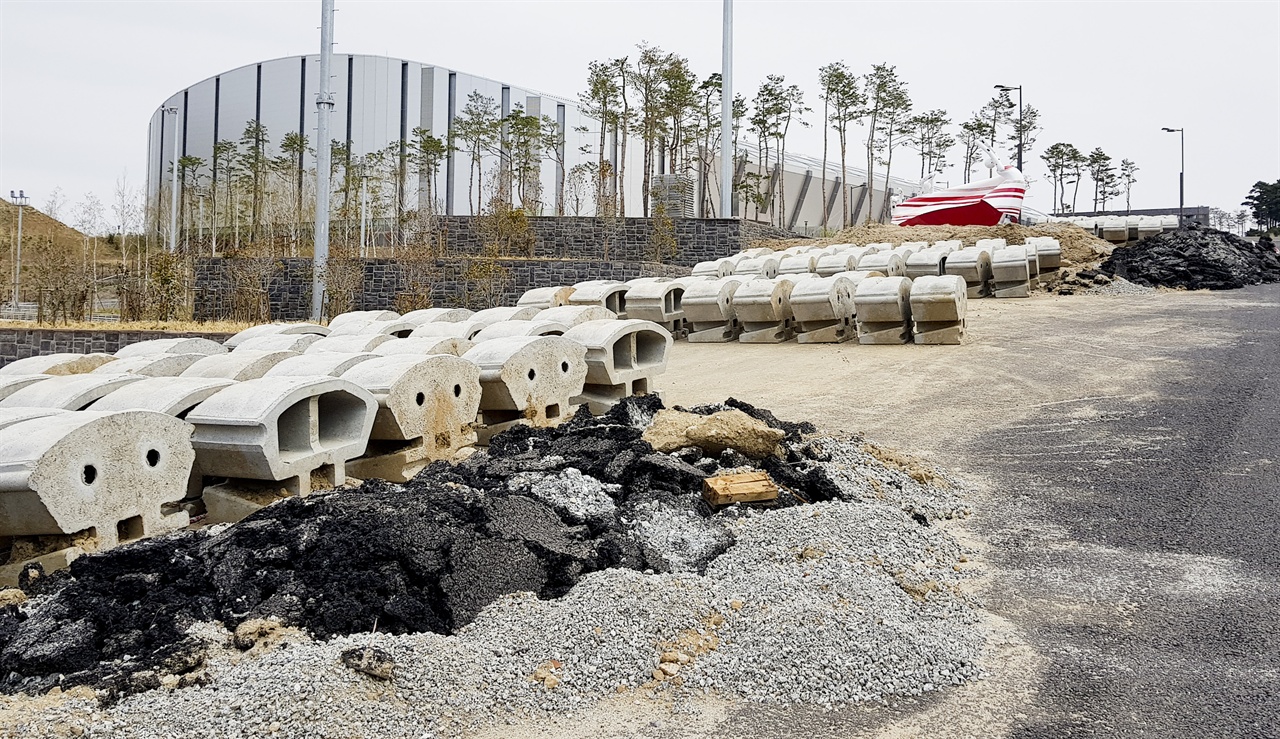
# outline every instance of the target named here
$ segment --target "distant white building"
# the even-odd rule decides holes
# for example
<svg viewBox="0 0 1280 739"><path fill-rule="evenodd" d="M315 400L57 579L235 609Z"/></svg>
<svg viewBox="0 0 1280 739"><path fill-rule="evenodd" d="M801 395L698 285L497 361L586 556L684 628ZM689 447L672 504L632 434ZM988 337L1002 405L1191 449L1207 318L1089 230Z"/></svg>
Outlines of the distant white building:
<svg viewBox="0 0 1280 739"><path fill-rule="evenodd" d="M575 101L445 68L402 59L365 55L334 55L332 88L335 104L329 127L334 140L346 143L352 163L395 142L411 140L414 129L420 127L446 141L471 91L493 98L503 116L519 106L528 114L551 117L564 131L564 151L560 157L545 157L541 166L542 195L539 215L555 215L557 184L566 181L576 165L598 160L600 122L583 115ZM296 178L301 192L306 172L315 168L314 156L319 55L281 58L243 66L206 79L168 97L150 118L147 191L151 203L167 202L176 135L178 156L198 157L207 164L199 171L203 193L184 193L190 214L192 197L203 197L220 174L212 170L215 141L239 141L247 123L257 122L265 126L270 143L267 156L277 156L285 134L302 133L312 150L304 156ZM764 178L775 188L784 176L787 203L785 228L819 228L825 208L830 226L839 227L841 187L849 189L856 204L863 200L866 173L853 167L840 174L838 164L827 163L828 198L824 204L820 195L821 163L815 158L789 154L783 171ZM432 185L440 211L448 214L471 215L475 205L468 195L470 154L459 150L447 157ZM640 143L628 144L626 214L642 215ZM877 176L871 204L854 205L860 221L869 207L875 220L888 220L883 174ZM414 208L418 174L410 165L402 165L397 208ZM894 199L914 193L919 185L892 177L889 183ZM719 203L717 166L708 182L692 184L692 188L710 188L708 202ZM594 215L594 205L564 203L568 215ZM769 222L769 214L739 206L736 216ZM755 173L754 147L740 142L740 151L753 160L744 167ZM698 218L720 214L698 211L696 193L691 210L681 214ZM497 156L486 155L481 168L488 172L498 164ZM617 162L616 136L607 136L612 161ZM164 108L177 108L177 116L164 112Z"/></svg>

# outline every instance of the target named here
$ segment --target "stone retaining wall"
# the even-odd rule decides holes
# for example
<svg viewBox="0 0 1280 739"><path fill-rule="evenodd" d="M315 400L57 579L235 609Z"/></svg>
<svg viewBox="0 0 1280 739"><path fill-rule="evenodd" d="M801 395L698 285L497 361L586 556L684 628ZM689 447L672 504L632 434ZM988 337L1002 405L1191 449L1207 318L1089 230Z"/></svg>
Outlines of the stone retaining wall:
<svg viewBox="0 0 1280 739"><path fill-rule="evenodd" d="M112 354L122 347L145 340L169 338L206 338L221 342L231 335L225 333L91 330L45 328L37 329L14 328L0 328L0 367L18 359L57 353L105 353Z"/></svg>

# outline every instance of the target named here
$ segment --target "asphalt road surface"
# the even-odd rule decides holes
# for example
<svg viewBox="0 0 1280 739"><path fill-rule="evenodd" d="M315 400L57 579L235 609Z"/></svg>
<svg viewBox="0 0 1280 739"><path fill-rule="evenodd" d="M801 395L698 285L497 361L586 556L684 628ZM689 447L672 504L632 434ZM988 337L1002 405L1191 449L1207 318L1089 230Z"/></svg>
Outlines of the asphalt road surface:
<svg viewBox="0 0 1280 739"><path fill-rule="evenodd" d="M1109 298L1082 296L971 303L970 342L962 347L677 346L664 394L669 403L704 402L731 387L736 396L772 409L782 418L812 418L828 431L864 430L873 439L947 467L979 484L974 516L961 527L983 551L974 589L999 624L986 679L924 702L830 714L738 708L717 728L726 734L794 736L1280 737L1280 379L1280 284L1224 293L1172 292Z"/></svg>

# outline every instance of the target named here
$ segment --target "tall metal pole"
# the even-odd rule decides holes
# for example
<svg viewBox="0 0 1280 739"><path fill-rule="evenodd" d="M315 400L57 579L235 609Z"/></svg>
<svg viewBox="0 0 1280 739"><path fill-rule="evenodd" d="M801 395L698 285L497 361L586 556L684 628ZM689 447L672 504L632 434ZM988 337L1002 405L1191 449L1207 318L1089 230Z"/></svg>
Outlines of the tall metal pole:
<svg viewBox="0 0 1280 739"><path fill-rule="evenodd" d="M19 303L21 264L22 235L23 231L23 208L29 201L24 192L20 190L16 196L11 190L10 197L11 201L18 207L17 240L15 251L13 295L13 307L15 311L15 318Z"/></svg>
<svg viewBox="0 0 1280 739"><path fill-rule="evenodd" d="M1184 195L1185 165L1185 129L1179 129L1180 137L1181 160L1180 167L1179 192L1179 228L1183 227L1184 223Z"/></svg>
<svg viewBox="0 0 1280 739"><path fill-rule="evenodd" d="M325 274L329 252L330 145L329 116L334 106L331 90L331 61L333 40L334 0L321 0L321 30L319 88L317 99L317 140L316 144L317 182L313 264L312 320L319 322L322 318L326 286Z"/></svg>
<svg viewBox="0 0 1280 739"><path fill-rule="evenodd" d="M360 234L359 239L360 249L360 253L363 258L368 256L366 241L366 224L367 202L367 181L362 172L361 177L361 187Z"/></svg>
<svg viewBox="0 0 1280 739"><path fill-rule="evenodd" d="M732 75L732 16L733 0L723 0L723 20L721 132L720 175L720 218L732 218L734 161L736 154L733 144L733 98Z"/></svg>
<svg viewBox="0 0 1280 739"><path fill-rule="evenodd" d="M175 106L164 108L166 113L173 112L175 124L174 128L171 187L170 230L168 242L168 252L172 254L176 253L177 233L178 201L179 197L178 186L179 133L180 127L180 110Z"/></svg>

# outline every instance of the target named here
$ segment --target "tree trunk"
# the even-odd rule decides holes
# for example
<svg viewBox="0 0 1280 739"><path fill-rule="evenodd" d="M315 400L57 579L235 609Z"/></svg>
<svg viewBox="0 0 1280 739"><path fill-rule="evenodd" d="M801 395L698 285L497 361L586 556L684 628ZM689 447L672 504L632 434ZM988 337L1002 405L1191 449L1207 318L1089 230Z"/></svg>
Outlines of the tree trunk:
<svg viewBox="0 0 1280 739"><path fill-rule="evenodd" d="M864 224L870 225L872 218L872 213L874 209L874 177L873 173L874 159L874 146L877 127L877 117L873 114L869 125L866 152L867 156L866 185L864 196L868 201L868 209Z"/></svg>
<svg viewBox="0 0 1280 739"><path fill-rule="evenodd" d="M849 224L849 215L851 203L849 187L845 176L847 172L847 124L843 122L839 130L840 158L841 165L840 174L842 210L841 228L848 228Z"/></svg>
<svg viewBox="0 0 1280 739"><path fill-rule="evenodd" d="M821 228L825 231L827 227L827 187L826 170L828 154L828 145L829 133L828 129L829 121L829 106L827 100L824 99L823 133L824 135L822 159L821 189L822 197L821 201L822 215Z"/></svg>

